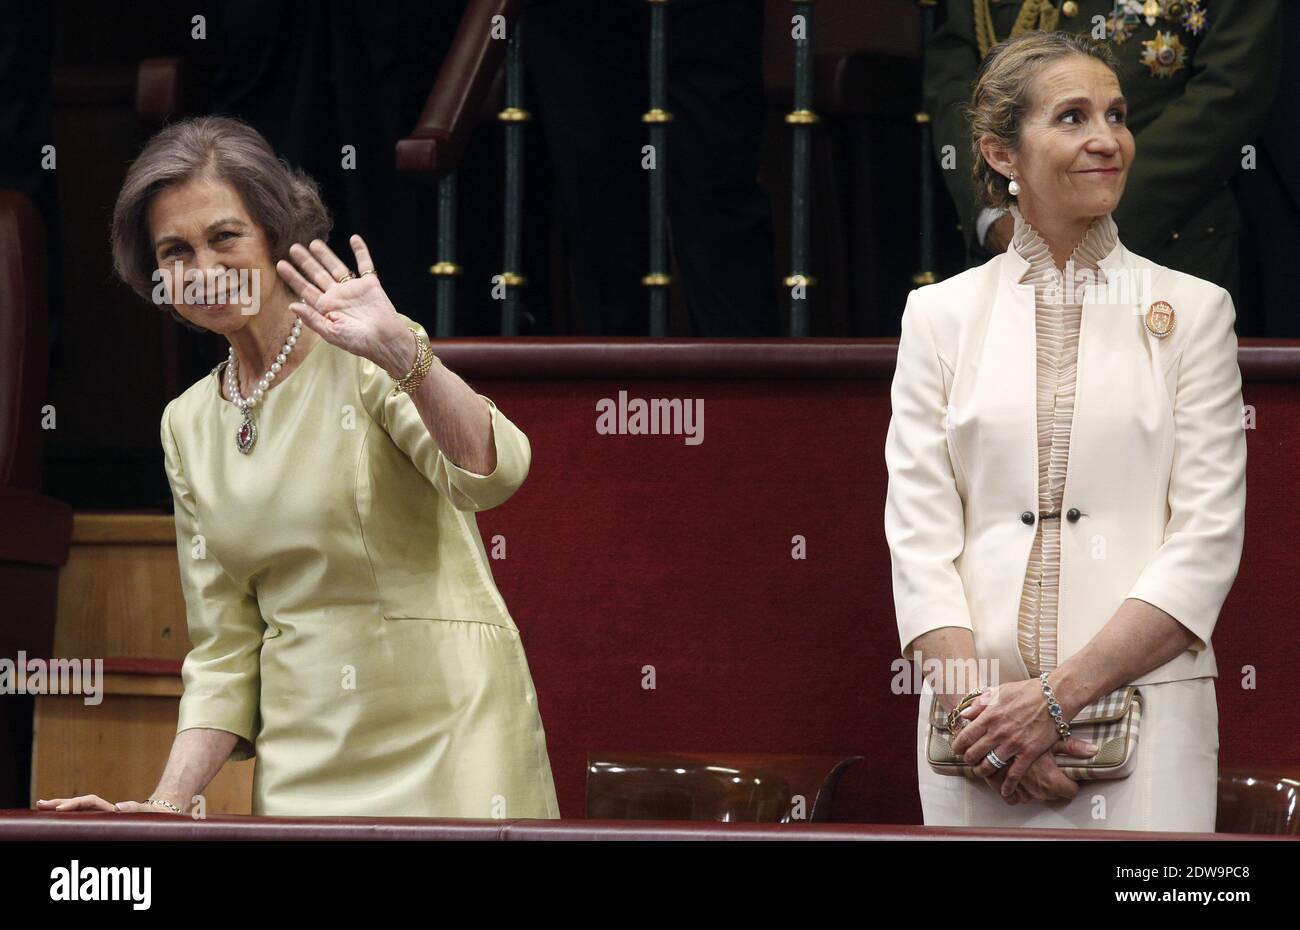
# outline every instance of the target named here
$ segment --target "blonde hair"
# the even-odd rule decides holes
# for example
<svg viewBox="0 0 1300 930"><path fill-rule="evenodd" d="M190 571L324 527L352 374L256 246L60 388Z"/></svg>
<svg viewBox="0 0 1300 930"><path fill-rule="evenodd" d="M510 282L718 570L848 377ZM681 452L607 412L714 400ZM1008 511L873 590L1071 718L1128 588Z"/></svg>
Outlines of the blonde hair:
<svg viewBox="0 0 1300 930"><path fill-rule="evenodd" d="M1050 32L1027 32L999 43L993 47L980 66L966 113L971 131L972 172L980 205L991 207L1007 207L1015 200L1008 192L1008 179L992 167L981 153L980 142L982 136L989 135L1002 147L1010 151L1019 151L1022 123L1031 106L1031 84L1043 66L1071 55L1093 58L1104 63L1120 79L1118 60L1107 43L1093 39L1088 35L1054 31Z"/></svg>

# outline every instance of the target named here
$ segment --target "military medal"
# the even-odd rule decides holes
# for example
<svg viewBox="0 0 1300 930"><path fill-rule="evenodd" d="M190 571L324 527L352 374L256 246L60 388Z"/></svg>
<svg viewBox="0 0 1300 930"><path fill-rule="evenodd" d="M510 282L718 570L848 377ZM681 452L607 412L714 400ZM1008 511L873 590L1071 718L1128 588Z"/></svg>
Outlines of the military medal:
<svg viewBox="0 0 1300 930"><path fill-rule="evenodd" d="M1170 32L1157 32L1155 38L1143 41L1144 50L1142 56L1142 63L1148 66L1153 76L1161 78L1168 78L1185 66L1186 50L1178 36Z"/></svg>
<svg viewBox="0 0 1300 930"><path fill-rule="evenodd" d="M1160 338L1164 338L1173 331L1176 322L1174 309L1168 302L1161 300L1153 303L1146 312L1144 320L1146 329L1152 334Z"/></svg>
<svg viewBox="0 0 1300 930"><path fill-rule="evenodd" d="M1106 36L1114 44L1124 44L1144 20L1148 26L1155 27L1163 20L1172 25L1180 27L1192 36L1200 36L1208 26L1208 15L1204 6L1209 0L1115 0L1113 10L1106 19ZM1163 33L1157 28L1157 38L1146 44L1149 49L1141 60L1151 68L1152 76L1167 77L1184 67L1186 50L1174 32Z"/></svg>
<svg viewBox="0 0 1300 930"><path fill-rule="evenodd" d="M1189 0L1183 19L1183 27L1194 36L1199 36L1207 26L1207 15L1205 10L1200 8L1198 0Z"/></svg>
<svg viewBox="0 0 1300 930"><path fill-rule="evenodd" d="M1117 44L1121 44L1128 39L1131 34L1131 28L1123 18L1116 14L1112 14L1107 20L1107 35L1108 39Z"/></svg>

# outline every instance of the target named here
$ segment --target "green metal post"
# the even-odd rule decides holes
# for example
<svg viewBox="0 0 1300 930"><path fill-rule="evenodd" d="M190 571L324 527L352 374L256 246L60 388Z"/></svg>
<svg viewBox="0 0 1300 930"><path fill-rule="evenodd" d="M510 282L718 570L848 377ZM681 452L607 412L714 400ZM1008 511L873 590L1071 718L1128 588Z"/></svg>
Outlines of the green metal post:
<svg viewBox="0 0 1300 930"><path fill-rule="evenodd" d="M650 288L649 331L651 336L662 337L668 333L668 301L671 278L669 273L666 216L666 157L667 125L673 118L667 110L665 0L646 0L650 5L650 20L651 38L649 72L650 76L650 110L642 116L649 129L649 143L652 147L654 163L649 175L649 272L643 278L643 284Z"/></svg>
<svg viewBox="0 0 1300 930"><path fill-rule="evenodd" d="M793 132L792 189L791 272L784 283L790 292L790 336L807 336L810 332L809 291L817 283L810 273L811 160L812 132L819 119L813 109L813 31L814 27L813 4L807 0L795 0L795 16L803 19L796 25L794 69L794 109L784 119Z"/></svg>
<svg viewBox="0 0 1300 930"><path fill-rule="evenodd" d="M505 295L501 313L501 335L517 336L519 315L518 289L527 284L522 272L522 231L525 123L532 117L524 108L524 75L522 63L523 43L523 22L520 18L515 24L507 55L505 98L506 108L497 115L505 127L504 230L504 269L500 276Z"/></svg>

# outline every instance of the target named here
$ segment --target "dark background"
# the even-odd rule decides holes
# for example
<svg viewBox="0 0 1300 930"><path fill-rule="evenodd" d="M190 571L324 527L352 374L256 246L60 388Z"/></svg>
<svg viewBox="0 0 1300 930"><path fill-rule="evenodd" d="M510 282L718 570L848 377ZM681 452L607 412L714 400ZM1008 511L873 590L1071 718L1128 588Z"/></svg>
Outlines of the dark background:
<svg viewBox="0 0 1300 930"><path fill-rule="evenodd" d="M0 36L0 185L21 190L37 201L50 241L51 392L59 427L47 433L43 492L79 508L163 508L171 504L156 433L163 405L212 368L225 351L224 340L183 329L113 279L107 242L111 209L126 168L156 127L141 122L135 106L136 71L142 59L176 56L185 61L187 116L219 111L249 120L287 160L316 177L336 221L330 244L343 255L351 232L366 236L397 309L432 327L434 300L435 179L395 171L393 147L413 127L459 21L463 0L428 3L329 1L100 4L60 0L49 4L0 3L7 29ZM920 133L912 116L920 106L917 6L910 0L823 0L816 4L816 47L860 52L872 62L874 92L848 112L823 118L814 142L812 271L820 283L810 296L813 336L893 336L920 256ZM528 108L537 116L527 127L522 335L590 334L601 322L574 305L574 247L544 126L566 114L539 105L538 80L563 76L564 55L529 54ZM781 119L791 106L791 4L785 0L688 0L688 6L726 6L763 20L761 79L754 83L763 114L758 179L767 199L773 247L765 287L778 333L789 324L779 282L789 271L790 132ZM496 334L501 311L490 295L490 276L501 271L503 136L499 124L486 120L476 133L460 170L457 336ZM1285 187L1297 153L1294 93L1282 93L1261 147L1261 170L1236 185L1255 245L1242 243L1256 277L1284 264L1293 269L1294 240L1276 234L1281 210L1297 213ZM961 271L963 258L955 213L936 177L934 223L938 278ZM670 42L679 72L688 53L703 61L728 54L716 31ZM1248 292L1239 309L1239 336L1300 336L1300 330L1264 332ZM697 335L676 273L670 313L672 335ZM592 86L592 98L572 103L600 113L613 106L607 88ZM342 144L357 146L357 170L340 169ZM57 170L40 170L41 149L55 145ZM1295 87L1297 59L1288 53L1282 88ZM642 97L630 113L609 113L609 120L637 118L647 105ZM191 18L204 15L207 39L193 39ZM579 68L584 45L578 43L568 57Z"/></svg>

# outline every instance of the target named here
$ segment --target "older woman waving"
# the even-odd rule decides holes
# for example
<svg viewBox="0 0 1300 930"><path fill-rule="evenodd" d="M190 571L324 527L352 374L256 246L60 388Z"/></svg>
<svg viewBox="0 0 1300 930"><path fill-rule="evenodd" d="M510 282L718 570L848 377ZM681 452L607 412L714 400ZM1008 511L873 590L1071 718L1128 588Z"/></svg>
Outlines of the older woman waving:
<svg viewBox="0 0 1300 930"><path fill-rule="evenodd" d="M1213 831L1215 823L1218 729L1211 634L1237 571L1243 542L1246 449L1232 300L1217 285L1155 264L1126 250L1112 218L1136 155L1114 57L1103 43L1071 34L1033 32L994 47L978 74L970 105L976 177L986 204L1010 208L1016 227L1007 252L952 279L913 291L904 314L886 449L889 478L885 523L892 556L895 605L903 655L946 668L981 659L989 673L968 690L945 677L926 686L917 720L918 779L926 824ZM1105 746L1090 745L1082 733L1105 733Z"/></svg>
<svg viewBox="0 0 1300 930"><path fill-rule="evenodd" d="M489 400L440 364L423 329L392 307L362 238L350 239L357 267L351 269L320 240L330 225L312 182L287 168L253 129L235 120L209 117L171 125L153 139L129 171L115 211L113 242L118 271L141 295L154 295L185 322L226 336L230 357L163 411L161 437L175 504L178 551L192 646L183 666L184 689L173 751L157 788L148 799L121 803L118 810L185 811L226 760L258 757L251 808L254 814L553 818L559 816L542 722L519 633L495 584L473 513L506 502L528 475L529 439ZM56 809L114 809L98 796L41 802Z"/></svg>

